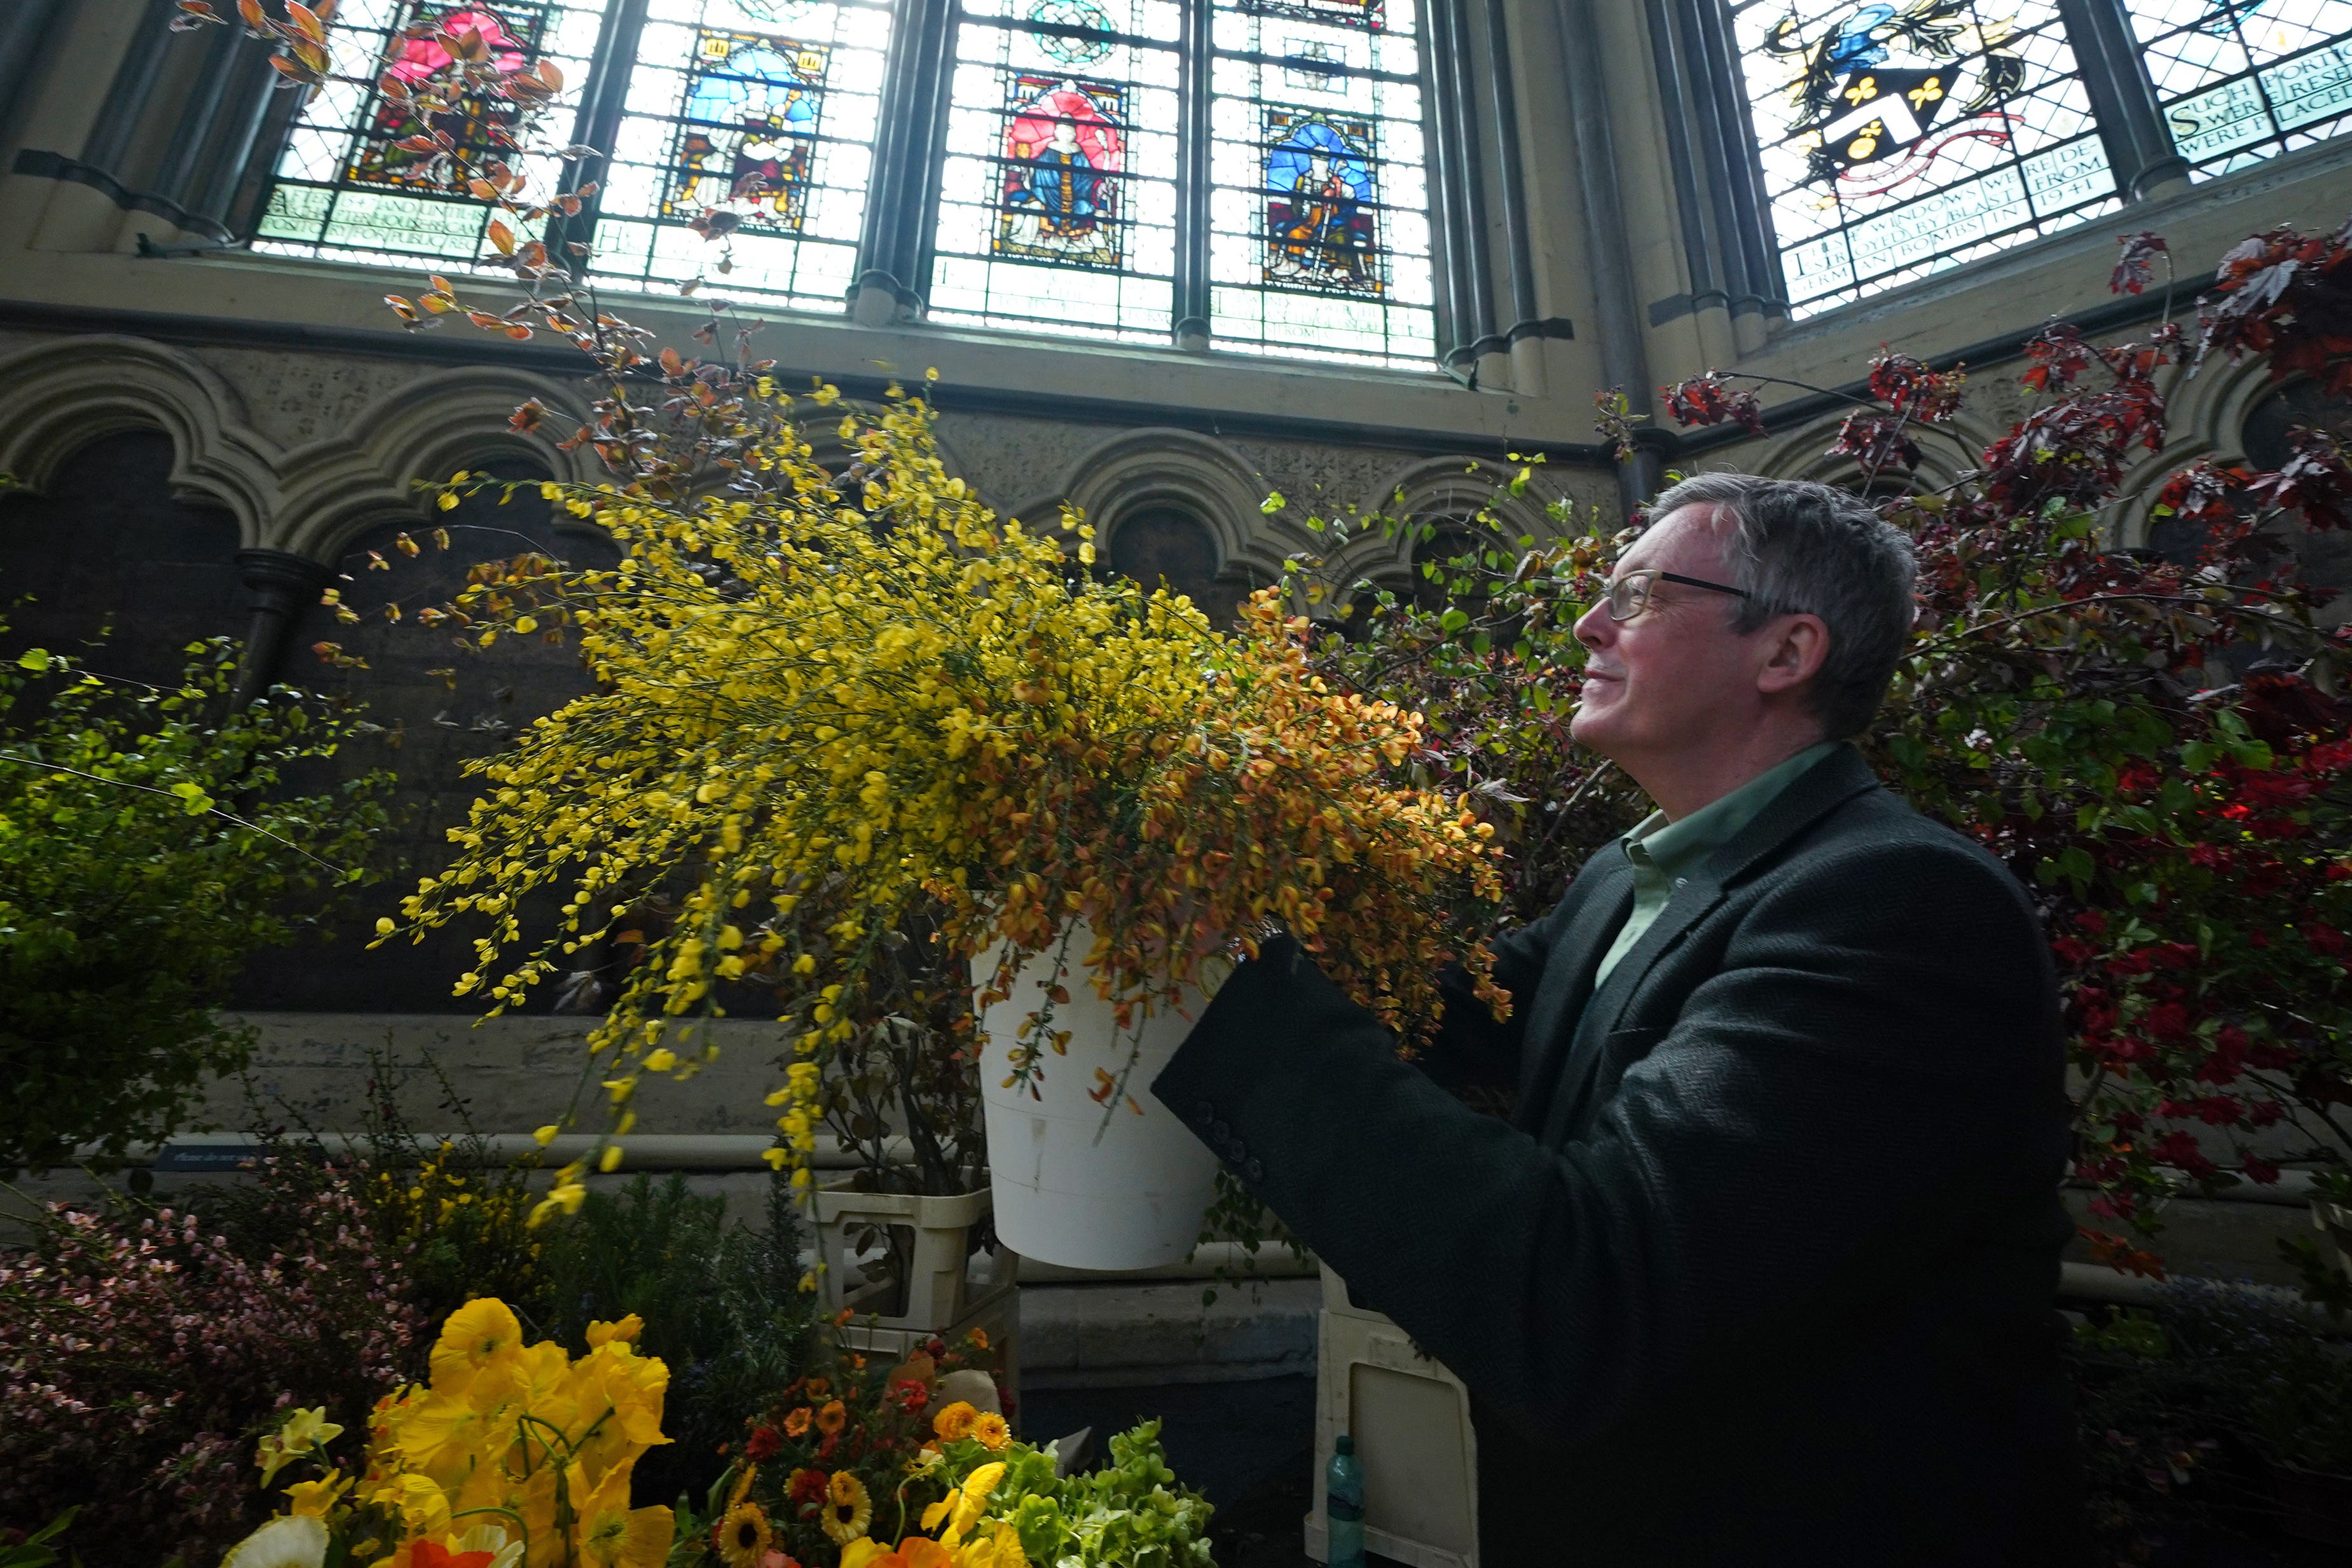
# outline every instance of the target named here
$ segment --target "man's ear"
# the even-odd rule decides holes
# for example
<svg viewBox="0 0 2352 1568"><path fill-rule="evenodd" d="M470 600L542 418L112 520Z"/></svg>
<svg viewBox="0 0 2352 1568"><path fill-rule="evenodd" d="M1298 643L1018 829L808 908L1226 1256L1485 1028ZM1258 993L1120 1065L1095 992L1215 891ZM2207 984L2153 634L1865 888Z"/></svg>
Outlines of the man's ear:
<svg viewBox="0 0 2352 1568"><path fill-rule="evenodd" d="M1825 623L1819 616L1804 613L1779 616L1767 634L1766 657L1757 674L1758 689L1768 696L1800 689L1818 674L1827 658L1831 638Z"/></svg>

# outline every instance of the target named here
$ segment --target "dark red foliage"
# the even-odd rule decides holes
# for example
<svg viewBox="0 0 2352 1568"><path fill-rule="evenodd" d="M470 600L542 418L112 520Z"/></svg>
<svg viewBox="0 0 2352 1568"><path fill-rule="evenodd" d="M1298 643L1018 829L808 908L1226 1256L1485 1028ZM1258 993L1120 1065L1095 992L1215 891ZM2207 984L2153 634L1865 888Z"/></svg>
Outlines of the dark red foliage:
<svg viewBox="0 0 2352 1568"><path fill-rule="evenodd" d="M2299 511L2306 524L2314 529L2333 530L2352 527L2352 465L2338 439L2325 431L2298 427L2287 433L2292 454L2287 463L2276 472L2252 477L2247 493L2255 505L2267 509Z"/></svg>
<svg viewBox="0 0 2352 1568"><path fill-rule="evenodd" d="M1756 436L1768 433L1757 395L1751 390L1732 386L1720 372L1711 371L1659 390L1670 415L1685 426L1712 426L1732 421Z"/></svg>
<svg viewBox="0 0 2352 1568"><path fill-rule="evenodd" d="M2277 227L2244 241L2223 256L2212 293L2200 300L2200 359L2218 350L2236 360L2251 353L2266 355L2273 380L2308 374L2330 395L2352 394L2352 222L2330 236L2306 236L2290 227Z"/></svg>
<svg viewBox="0 0 2352 1568"><path fill-rule="evenodd" d="M1928 424L1939 424L1948 420L1960 408L1965 375L1958 370L1939 374L1912 356L1895 353L1882 346L1880 353L1872 360L1868 389L1898 416Z"/></svg>
<svg viewBox="0 0 2352 1568"><path fill-rule="evenodd" d="M1842 425L1837 440L1828 450L1828 455L1853 457L1868 475L1874 476L1891 468L1908 473L1917 468L1922 459L1921 450L1907 434L1906 421L1900 416L1859 411L1847 416Z"/></svg>
<svg viewBox="0 0 2352 1568"><path fill-rule="evenodd" d="M2110 279L2110 292L2140 294L2153 279L2155 257L2168 254L2168 247L2163 237L2152 232L2144 232L2118 236L2121 252Z"/></svg>
<svg viewBox="0 0 2352 1568"><path fill-rule="evenodd" d="M2147 379L2126 375L2104 391L2078 395L2034 412L1984 453L1983 480L1987 495L2007 511L2032 513L2055 500L2077 507L2094 506L2105 500L2119 484L2130 448L2139 444L2151 452L2161 448L2166 429L2164 402Z"/></svg>

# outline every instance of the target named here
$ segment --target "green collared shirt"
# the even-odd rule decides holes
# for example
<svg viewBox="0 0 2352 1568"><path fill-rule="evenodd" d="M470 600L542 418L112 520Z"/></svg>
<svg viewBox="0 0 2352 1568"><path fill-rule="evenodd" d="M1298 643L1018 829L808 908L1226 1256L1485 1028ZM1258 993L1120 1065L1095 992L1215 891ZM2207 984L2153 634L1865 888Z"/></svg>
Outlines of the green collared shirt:
<svg viewBox="0 0 2352 1568"><path fill-rule="evenodd" d="M1690 872L1736 837L1791 782L1837 748L1839 742L1826 742L1810 747L1678 822L1668 822L1662 812L1654 812L1620 839L1634 874L1634 899L1630 915L1601 962L1593 981L1596 989L1660 914Z"/></svg>

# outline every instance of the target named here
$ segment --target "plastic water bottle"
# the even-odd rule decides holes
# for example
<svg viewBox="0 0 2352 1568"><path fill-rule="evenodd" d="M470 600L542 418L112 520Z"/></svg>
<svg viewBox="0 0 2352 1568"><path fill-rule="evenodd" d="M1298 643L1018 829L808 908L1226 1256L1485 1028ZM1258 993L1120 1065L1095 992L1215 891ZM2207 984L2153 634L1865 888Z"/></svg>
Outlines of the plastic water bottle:
<svg viewBox="0 0 2352 1568"><path fill-rule="evenodd" d="M1364 1568L1364 1490L1361 1467L1355 1458L1352 1436L1343 1433L1337 1437L1334 1454L1327 1468L1327 1568Z"/></svg>

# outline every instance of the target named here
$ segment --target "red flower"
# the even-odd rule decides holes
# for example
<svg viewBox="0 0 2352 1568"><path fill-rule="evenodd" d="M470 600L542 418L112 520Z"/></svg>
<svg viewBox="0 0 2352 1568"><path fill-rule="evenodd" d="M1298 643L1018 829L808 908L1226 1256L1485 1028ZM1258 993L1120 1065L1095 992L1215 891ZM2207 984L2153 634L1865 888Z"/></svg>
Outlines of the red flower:
<svg viewBox="0 0 2352 1568"><path fill-rule="evenodd" d="M427 1539L420 1538L412 1543L410 1561L413 1568L488 1568L495 1554L488 1551L455 1552Z"/></svg>
<svg viewBox="0 0 2352 1568"><path fill-rule="evenodd" d="M2218 1168L2198 1145L2193 1136L2185 1131L2176 1131L2157 1141L2150 1146L2149 1153L2158 1162L2177 1166L2193 1178L2201 1180L2216 1173Z"/></svg>
<svg viewBox="0 0 2352 1568"><path fill-rule="evenodd" d="M826 1500L828 1477L821 1470L804 1468L795 1469L788 1479L786 1491L789 1501L804 1509L820 1506Z"/></svg>
<svg viewBox="0 0 2352 1568"><path fill-rule="evenodd" d="M2273 1184L2278 1182L2281 1173L2277 1165L2256 1155L2249 1154L2243 1157L2242 1168L2248 1178L2258 1184Z"/></svg>
<svg viewBox="0 0 2352 1568"><path fill-rule="evenodd" d="M782 1433L772 1426L763 1423L756 1426L744 1445L744 1458L754 1463L761 1463L773 1457L781 1448L783 1440Z"/></svg>

